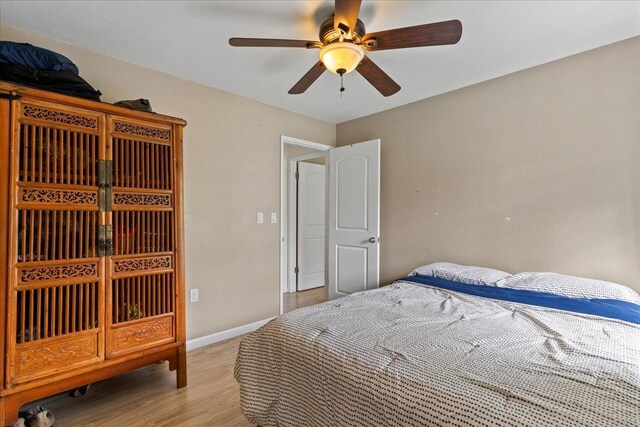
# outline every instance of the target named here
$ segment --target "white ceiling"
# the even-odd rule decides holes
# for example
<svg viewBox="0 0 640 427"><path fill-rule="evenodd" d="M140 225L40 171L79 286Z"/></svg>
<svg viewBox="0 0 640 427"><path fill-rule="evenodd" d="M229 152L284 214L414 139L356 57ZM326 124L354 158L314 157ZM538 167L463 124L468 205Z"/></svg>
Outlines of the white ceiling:
<svg viewBox="0 0 640 427"><path fill-rule="evenodd" d="M275 48L231 48L226 41L232 36L305 39L318 40L318 25L332 13L333 1L162 1L158 2L94 1L15 1L1 0L0 5L0 21L114 57L327 121L337 123L378 112L635 36L640 35L640 1L378 1L364 0L360 16L369 32L459 18L463 24L462 40L456 45L373 52L369 56L403 87L398 94L385 99L356 72L345 76L346 91L342 100L339 95L339 77L327 72L303 95L288 95L286 91L317 61L318 50Z"/></svg>

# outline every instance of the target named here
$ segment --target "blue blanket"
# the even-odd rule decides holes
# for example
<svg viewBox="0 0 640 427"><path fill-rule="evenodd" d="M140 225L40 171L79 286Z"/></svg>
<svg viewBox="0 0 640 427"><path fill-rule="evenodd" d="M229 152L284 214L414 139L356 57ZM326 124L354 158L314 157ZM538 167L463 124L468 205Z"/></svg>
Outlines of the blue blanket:
<svg viewBox="0 0 640 427"><path fill-rule="evenodd" d="M528 290L466 284L429 276L408 276L400 280L449 290L482 297L527 304L586 314L595 315L640 324L640 305L625 301L609 299L598 299L572 298L550 293Z"/></svg>

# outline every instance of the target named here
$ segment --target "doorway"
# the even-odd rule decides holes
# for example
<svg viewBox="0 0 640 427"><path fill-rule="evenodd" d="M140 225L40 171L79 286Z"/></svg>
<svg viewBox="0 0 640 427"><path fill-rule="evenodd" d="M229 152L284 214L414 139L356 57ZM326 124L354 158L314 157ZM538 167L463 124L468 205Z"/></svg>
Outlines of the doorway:
<svg viewBox="0 0 640 427"><path fill-rule="evenodd" d="M329 146L293 138L281 136L281 228L280 239L281 243L280 270L280 314L305 306L322 302L327 299L326 282L326 227L325 223L327 204L326 189L327 181L326 168Z"/></svg>
<svg viewBox="0 0 640 427"><path fill-rule="evenodd" d="M289 310L362 291L379 287L380 245L380 140L376 139L339 147L332 147L282 136L281 142L281 201L280 314ZM324 177L316 176L303 185L296 181L296 174L306 170L309 177L322 169L304 164L323 164L315 159L324 159ZM301 212L300 189L307 191L303 205L312 215ZM323 178L325 183L324 198L319 196ZM318 232L316 228L325 228L324 240ZM300 149L308 151L300 155ZM316 258L315 254L321 254L322 258ZM309 197L311 193L318 198ZM324 251L318 249L324 246Z"/></svg>
<svg viewBox="0 0 640 427"><path fill-rule="evenodd" d="M326 179L325 156L308 159L292 159L295 179L291 183L289 200L291 216L290 217L292 241L291 251L295 256L295 290L300 292L325 286L325 235L326 199L325 195Z"/></svg>

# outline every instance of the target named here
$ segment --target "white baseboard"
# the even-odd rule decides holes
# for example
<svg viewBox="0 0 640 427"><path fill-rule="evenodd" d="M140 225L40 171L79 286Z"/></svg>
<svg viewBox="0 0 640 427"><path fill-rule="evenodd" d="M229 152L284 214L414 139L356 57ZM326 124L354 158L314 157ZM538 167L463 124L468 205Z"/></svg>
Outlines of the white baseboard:
<svg viewBox="0 0 640 427"><path fill-rule="evenodd" d="M219 332L187 341L186 346L187 351L236 337L253 331L259 328L274 318L265 319L248 324L240 326Z"/></svg>

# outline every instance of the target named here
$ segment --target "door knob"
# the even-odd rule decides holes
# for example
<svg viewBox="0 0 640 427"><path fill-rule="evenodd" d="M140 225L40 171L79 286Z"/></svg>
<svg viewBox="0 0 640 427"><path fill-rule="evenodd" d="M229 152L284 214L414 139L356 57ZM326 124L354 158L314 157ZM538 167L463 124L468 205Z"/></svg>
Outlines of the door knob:
<svg viewBox="0 0 640 427"><path fill-rule="evenodd" d="M371 237L367 240L371 243L376 243L377 239L375 237Z"/></svg>

